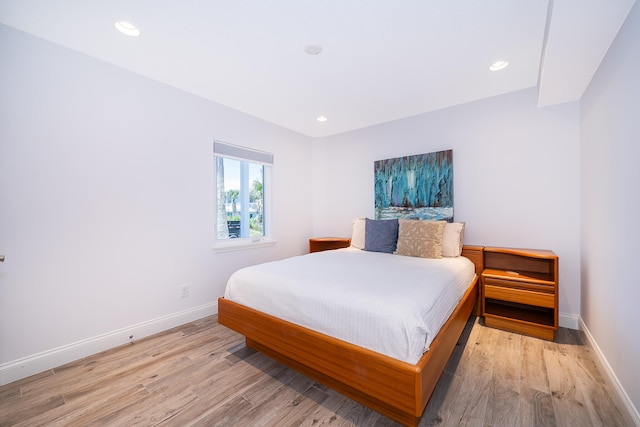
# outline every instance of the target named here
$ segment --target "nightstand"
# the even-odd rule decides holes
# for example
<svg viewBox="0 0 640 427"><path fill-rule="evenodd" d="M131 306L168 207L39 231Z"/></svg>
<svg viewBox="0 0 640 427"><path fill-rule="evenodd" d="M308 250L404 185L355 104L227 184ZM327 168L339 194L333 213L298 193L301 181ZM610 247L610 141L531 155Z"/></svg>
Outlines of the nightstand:
<svg viewBox="0 0 640 427"><path fill-rule="evenodd" d="M310 253L343 248L349 247L351 242L351 238L327 237L321 238L309 238L309 251Z"/></svg>
<svg viewBox="0 0 640 427"><path fill-rule="evenodd" d="M554 341L554 335L558 327L558 258L552 251L541 250L484 247L484 269L481 275L481 312L485 320L485 325Z"/></svg>

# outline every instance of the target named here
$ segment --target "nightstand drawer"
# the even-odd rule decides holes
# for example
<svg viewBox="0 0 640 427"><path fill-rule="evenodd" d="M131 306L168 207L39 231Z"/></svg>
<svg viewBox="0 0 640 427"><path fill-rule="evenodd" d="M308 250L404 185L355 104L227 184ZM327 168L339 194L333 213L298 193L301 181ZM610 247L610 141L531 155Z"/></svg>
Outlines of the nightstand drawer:
<svg viewBox="0 0 640 427"><path fill-rule="evenodd" d="M504 276L509 274L505 273L501 276L489 273L489 275L486 269L483 275L484 283L488 285L492 285L510 288L551 293L555 293L555 283L553 282L532 279L521 275L514 278L505 278Z"/></svg>
<svg viewBox="0 0 640 427"><path fill-rule="evenodd" d="M485 285L484 288L484 297L486 298L536 306L550 308L555 308L555 295L550 293L544 293L519 289L507 288L499 286Z"/></svg>

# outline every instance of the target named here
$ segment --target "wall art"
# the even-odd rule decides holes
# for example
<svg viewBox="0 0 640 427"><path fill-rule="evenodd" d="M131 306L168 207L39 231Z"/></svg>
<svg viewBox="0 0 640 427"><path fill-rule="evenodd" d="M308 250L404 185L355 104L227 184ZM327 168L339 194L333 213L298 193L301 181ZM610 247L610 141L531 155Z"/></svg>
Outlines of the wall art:
<svg viewBox="0 0 640 427"><path fill-rule="evenodd" d="M439 220L453 221L453 167L452 150L435 152L376 161L374 163L375 203L376 219L388 219L397 218Z"/></svg>

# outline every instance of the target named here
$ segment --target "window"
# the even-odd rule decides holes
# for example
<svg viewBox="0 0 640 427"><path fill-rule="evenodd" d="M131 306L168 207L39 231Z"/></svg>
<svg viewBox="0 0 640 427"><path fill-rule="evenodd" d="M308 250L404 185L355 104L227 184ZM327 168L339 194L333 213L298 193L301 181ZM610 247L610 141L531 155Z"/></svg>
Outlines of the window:
<svg viewBox="0 0 640 427"><path fill-rule="evenodd" d="M216 141L214 141L214 151L216 178L216 246L226 248L238 248L242 246L264 243L270 240L272 235L270 227L270 174L273 163L273 154L267 153Z"/></svg>

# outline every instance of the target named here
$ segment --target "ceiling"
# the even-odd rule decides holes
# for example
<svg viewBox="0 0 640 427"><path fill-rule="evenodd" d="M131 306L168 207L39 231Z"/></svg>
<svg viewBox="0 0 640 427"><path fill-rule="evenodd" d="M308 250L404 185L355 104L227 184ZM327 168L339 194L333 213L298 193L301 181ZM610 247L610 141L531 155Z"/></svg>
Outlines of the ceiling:
<svg viewBox="0 0 640 427"><path fill-rule="evenodd" d="M539 107L579 100L628 13L636 0L216 0L0 0L0 22L6 25L311 137L323 137L514 91L537 86ZM142 31L140 37L127 37L114 28L115 21L130 21ZM491 64L498 60L509 60L509 68L495 72L488 71ZM321 45L322 53L312 56L304 51L308 45ZM327 117L325 123L315 120L320 115Z"/></svg>

